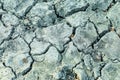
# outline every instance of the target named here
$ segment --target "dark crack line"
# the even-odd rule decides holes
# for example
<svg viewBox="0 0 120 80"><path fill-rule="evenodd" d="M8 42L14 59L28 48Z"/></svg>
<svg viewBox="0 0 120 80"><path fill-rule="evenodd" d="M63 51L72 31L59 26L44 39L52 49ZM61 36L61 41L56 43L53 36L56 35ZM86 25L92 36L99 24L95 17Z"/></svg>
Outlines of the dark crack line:
<svg viewBox="0 0 120 80"><path fill-rule="evenodd" d="M109 31L108 30L104 30L104 31L100 33L97 37L95 41L92 42L89 46L90 47L91 45L94 50L94 45L100 41L102 37L108 33Z"/></svg>
<svg viewBox="0 0 120 80"><path fill-rule="evenodd" d="M63 59L63 54L65 51L67 47L64 47L62 51L60 51L55 45L54 47L56 48L60 55L60 59L59 59L58 63L61 64Z"/></svg>
<svg viewBox="0 0 120 80"><path fill-rule="evenodd" d="M0 21L2 22L3 26L7 28L8 27L1 18ZM2 19L2 14L1 17Z"/></svg>
<svg viewBox="0 0 120 80"><path fill-rule="evenodd" d="M84 70L88 79L86 80L89 80L89 77L87 73L87 68L84 62L84 59L82 57L81 61L79 61L76 65L72 67L72 71L74 71L74 67L75 68L82 63L83 68L79 68L83 70Z"/></svg>
<svg viewBox="0 0 120 80"><path fill-rule="evenodd" d="M66 47L62 46L65 47L61 50L58 49L55 44L54 44L49 41L42 39L44 38L39 38L35 37L40 41L43 41L49 43L51 48L51 46L52 46L56 48L59 53L63 53L64 52ZM44 52L43 51L43 53L44 53Z"/></svg>
<svg viewBox="0 0 120 80"><path fill-rule="evenodd" d="M73 41L73 45L77 48L78 52L83 52L83 50L80 50L74 42Z"/></svg>
<svg viewBox="0 0 120 80"><path fill-rule="evenodd" d="M108 30L105 30L100 33L99 34L96 38L96 40L91 43L90 45L90 47L91 45L94 50L94 45L98 42L99 42L102 37L108 33L112 31L116 31L113 26L112 21L107 17L106 17L109 21ZM96 31L98 31L97 29Z"/></svg>
<svg viewBox="0 0 120 80"><path fill-rule="evenodd" d="M82 60L75 64L72 68L72 70L78 66L79 65L81 65L79 64L83 62L83 58Z"/></svg>
<svg viewBox="0 0 120 80"><path fill-rule="evenodd" d="M9 12L15 16L19 19L22 19L20 17L13 12L11 12L5 9L4 7L4 3L0 1L1 2L1 6L2 10L8 13L9 13Z"/></svg>
<svg viewBox="0 0 120 80"><path fill-rule="evenodd" d="M108 30L111 31L115 31L115 32L120 39L120 34L118 34L116 29L114 27L111 20L107 17L106 17L109 21L110 23L108 27Z"/></svg>
<svg viewBox="0 0 120 80"><path fill-rule="evenodd" d="M67 47L65 46L71 42L73 42L72 38L75 36L77 27L73 27L72 32L72 33L68 38L70 39L65 43L62 45L65 47ZM65 23L70 27L72 27L72 25L68 22Z"/></svg>
<svg viewBox="0 0 120 80"><path fill-rule="evenodd" d="M95 23L89 19L88 20L89 22L93 24L96 31L97 35L99 35L99 32L97 27Z"/></svg>
<svg viewBox="0 0 120 80"><path fill-rule="evenodd" d="M3 39L1 43L0 44L1 45L6 41L8 41L15 38L12 38L13 33L15 32L15 27L17 26L13 26L11 31L7 38Z"/></svg>
<svg viewBox="0 0 120 80"><path fill-rule="evenodd" d="M86 5L80 8L77 8L72 10L65 15L65 17L67 17L73 14L77 13L81 11L86 11L89 6L90 6L88 2Z"/></svg>
<svg viewBox="0 0 120 80"><path fill-rule="evenodd" d="M70 39L65 43L63 45L64 47L71 42L72 42L72 38L75 36L76 32L76 28L73 28L72 33L68 38Z"/></svg>
<svg viewBox="0 0 120 80"><path fill-rule="evenodd" d="M65 17L60 16L57 11L55 4L53 4L53 6L55 13L57 17L58 18L62 20L66 18Z"/></svg>
<svg viewBox="0 0 120 80"><path fill-rule="evenodd" d="M112 59L110 60L114 63L116 63L120 62L120 59L116 58L117 59Z"/></svg>
<svg viewBox="0 0 120 80"><path fill-rule="evenodd" d="M58 61L59 64L61 64L63 59L63 54L65 51L67 47L62 46L64 47L63 50L59 50L55 45L49 42L51 45L51 46L55 47L58 52L60 55L60 59Z"/></svg>
<svg viewBox="0 0 120 80"><path fill-rule="evenodd" d="M35 5L37 4L38 0L34 0L33 4L26 9L23 17L27 17L26 16Z"/></svg>
<svg viewBox="0 0 120 80"><path fill-rule="evenodd" d="M116 33L116 30L113 25L112 21L106 16L106 17L109 21L108 29L110 33L110 31L115 31Z"/></svg>
<svg viewBox="0 0 120 80"><path fill-rule="evenodd" d="M27 69L22 72L22 74L23 76L27 74L27 73L31 71L34 61L34 59L31 53L31 46L30 46L33 41L36 37L37 36L33 37L30 43L28 43L25 39L21 37L25 42L28 46L30 50L29 49L29 53L28 51L30 58L31 56L32 62L31 61L30 65Z"/></svg>
<svg viewBox="0 0 120 80"><path fill-rule="evenodd" d="M4 3L0 1L2 10L8 13L9 13L9 12L15 16L19 19L22 19L18 16L13 12L11 12L5 9L4 7Z"/></svg>
<svg viewBox="0 0 120 80"><path fill-rule="evenodd" d="M73 72L71 68L67 66L62 66L64 67L60 70L60 74L62 75L59 75L59 79L57 80L75 80L76 78L76 73L74 71Z"/></svg>
<svg viewBox="0 0 120 80"><path fill-rule="evenodd" d="M102 10L105 12L107 12L118 2L114 0L113 0L112 1L106 10Z"/></svg>
<svg viewBox="0 0 120 80"><path fill-rule="evenodd" d="M115 32L118 37L120 38L120 34L119 34L116 32Z"/></svg>
<svg viewBox="0 0 120 80"><path fill-rule="evenodd" d="M100 71L99 69L100 75L96 78L95 79L95 80L99 80L97 79L102 76L102 71L106 64L105 62L104 64L100 64Z"/></svg>
<svg viewBox="0 0 120 80"><path fill-rule="evenodd" d="M12 72L14 75L15 76L11 79L13 80L17 78L17 74L16 73L11 66L7 66L3 61L3 65L6 67L10 68Z"/></svg>
<svg viewBox="0 0 120 80"><path fill-rule="evenodd" d="M0 48L0 62L2 62L2 58L4 51L5 53L5 48Z"/></svg>
<svg viewBox="0 0 120 80"><path fill-rule="evenodd" d="M0 21L2 18L2 14L0 14Z"/></svg>
<svg viewBox="0 0 120 80"><path fill-rule="evenodd" d="M47 53L50 48L51 47L52 47L51 43L42 53L38 54L34 54L31 56L39 56Z"/></svg>
<svg viewBox="0 0 120 80"><path fill-rule="evenodd" d="M53 46L54 47L56 48L59 53L63 53L64 52L66 47L62 46L64 47L63 50L60 50L56 47L57 46L49 41L47 41L42 38L41 39L36 37L39 41L42 41L50 44L49 47ZM44 55L44 52L43 53Z"/></svg>
<svg viewBox="0 0 120 80"><path fill-rule="evenodd" d="M7 12L8 14L8 11L4 8L4 4L5 3L1 2L1 0L0 1L2 10Z"/></svg>

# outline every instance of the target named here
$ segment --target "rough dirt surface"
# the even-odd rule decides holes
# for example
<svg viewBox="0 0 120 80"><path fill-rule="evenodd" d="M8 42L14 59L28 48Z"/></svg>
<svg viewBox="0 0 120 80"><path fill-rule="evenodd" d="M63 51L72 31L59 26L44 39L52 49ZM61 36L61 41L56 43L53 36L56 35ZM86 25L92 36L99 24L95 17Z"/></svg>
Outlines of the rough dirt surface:
<svg viewBox="0 0 120 80"><path fill-rule="evenodd" d="M120 80L120 0L0 0L0 80Z"/></svg>

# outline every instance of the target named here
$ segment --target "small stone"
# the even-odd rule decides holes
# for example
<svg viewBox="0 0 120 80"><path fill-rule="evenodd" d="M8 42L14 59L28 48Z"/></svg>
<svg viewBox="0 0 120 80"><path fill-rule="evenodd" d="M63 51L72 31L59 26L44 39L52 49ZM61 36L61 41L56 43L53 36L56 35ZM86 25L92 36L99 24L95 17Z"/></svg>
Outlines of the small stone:
<svg viewBox="0 0 120 80"><path fill-rule="evenodd" d="M115 28L113 27L111 27L110 31L115 31Z"/></svg>

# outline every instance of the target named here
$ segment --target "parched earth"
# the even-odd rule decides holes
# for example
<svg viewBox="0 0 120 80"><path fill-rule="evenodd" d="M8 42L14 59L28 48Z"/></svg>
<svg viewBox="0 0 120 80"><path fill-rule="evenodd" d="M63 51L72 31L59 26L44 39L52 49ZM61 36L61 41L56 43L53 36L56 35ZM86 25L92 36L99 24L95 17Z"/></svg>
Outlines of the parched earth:
<svg viewBox="0 0 120 80"><path fill-rule="evenodd" d="M0 0L0 80L120 80L120 0Z"/></svg>

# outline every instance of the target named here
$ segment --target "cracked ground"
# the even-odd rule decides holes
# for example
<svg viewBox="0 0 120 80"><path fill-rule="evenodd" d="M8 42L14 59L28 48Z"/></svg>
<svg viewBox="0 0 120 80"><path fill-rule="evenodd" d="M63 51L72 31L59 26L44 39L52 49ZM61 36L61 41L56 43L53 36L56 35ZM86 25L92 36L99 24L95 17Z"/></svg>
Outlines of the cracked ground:
<svg viewBox="0 0 120 80"><path fill-rule="evenodd" d="M0 80L120 80L120 17L120 0L0 0L0 58Z"/></svg>

